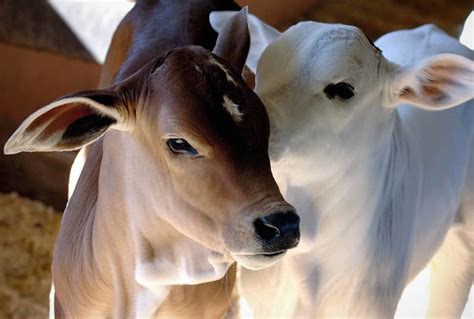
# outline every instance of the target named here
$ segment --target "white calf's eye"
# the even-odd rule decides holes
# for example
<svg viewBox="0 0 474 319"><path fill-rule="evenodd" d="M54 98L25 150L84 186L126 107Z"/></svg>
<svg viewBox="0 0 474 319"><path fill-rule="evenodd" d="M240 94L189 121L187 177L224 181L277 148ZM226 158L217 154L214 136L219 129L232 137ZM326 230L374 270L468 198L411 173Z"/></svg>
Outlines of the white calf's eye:
<svg viewBox="0 0 474 319"><path fill-rule="evenodd" d="M183 154L192 155L194 156L198 154L197 150L190 145L186 140L179 138L171 138L173 139L168 139L166 143L171 151L175 153L179 153Z"/></svg>
<svg viewBox="0 0 474 319"><path fill-rule="evenodd" d="M348 100L354 96L354 88L349 84L345 82L341 82L334 84L330 84L325 87L324 92L329 99L333 99L336 95L337 96L344 100Z"/></svg>

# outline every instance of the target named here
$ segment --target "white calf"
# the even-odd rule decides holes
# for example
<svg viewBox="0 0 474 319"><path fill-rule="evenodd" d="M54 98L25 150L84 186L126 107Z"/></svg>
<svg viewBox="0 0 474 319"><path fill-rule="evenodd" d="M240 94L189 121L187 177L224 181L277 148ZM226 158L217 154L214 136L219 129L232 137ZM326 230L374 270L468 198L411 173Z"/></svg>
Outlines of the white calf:
<svg viewBox="0 0 474 319"><path fill-rule="evenodd" d="M241 292L256 316L329 317L393 317L400 297L406 284L430 261L448 233L447 241L439 252L439 267L433 275L430 314L460 316L473 278L474 166L474 108L470 100L474 95L474 72L473 53L433 25L387 35L378 42L379 49L358 29L352 26L304 22L275 37L272 29L253 17L250 31L259 41L252 40L252 52L263 52L258 63L255 90L265 104L271 120L271 154L273 171L286 199L294 203L301 216L302 241L293 255L274 267L257 272L241 270ZM211 22L216 28L226 17L222 14L211 16ZM264 52L262 47L271 42ZM257 64L248 60L250 66ZM464 102L463 106L451 108Z"/></svg>

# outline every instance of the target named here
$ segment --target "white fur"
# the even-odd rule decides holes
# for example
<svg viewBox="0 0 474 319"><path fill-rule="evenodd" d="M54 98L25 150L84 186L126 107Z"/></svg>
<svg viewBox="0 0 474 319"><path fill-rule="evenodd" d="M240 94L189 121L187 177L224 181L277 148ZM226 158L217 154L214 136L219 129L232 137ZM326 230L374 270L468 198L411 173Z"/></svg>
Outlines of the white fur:
<svg viewBox="0 0 474 319"><path fill-rule="evenodd" d="M82 148L75 157L70 170L68 184L68 199L70 199L73 193L79 179L87 158L85 148Z"/></svg>
<svg viewBox="0 0 474 319"><path fill-rule="evenodd" d="M235 103L226 95L224 95L223 98L223 106L225 109L232 117L235 122L239 123L242 119L243 114L240 112L239 107L236 103Z"/></svg>
<svg viewBox="0 0 474 319"><path fill-rule="evenodd" d="M464 25L463 30L460 36L460 42L471 49L471 50L474 49L474 9L469 15L466 20Z"/></svg>
<svg viewBox="0 0 474 319"><path fill-rule="evenodd" d="M233 85L237 86L237 84L233 77L232 76L225 67L216 60L213 58L211 58L211 63L215 64L217 66L225 73L227 81L233 84Z"/></svg>
<svg viewBox="0 0 474 319"><path fill-rule="evenodd" d="M135 307L136 311L136 318L152 318L154 314L166 298L168 296L170 288L162 285L158 285L152 289L145 289L136 293Z"/></svg>
<svg viewBox="0 0 474 319"><path fill-rule="evenodd" d="M432 299L429 314L459 317L472 281L473 246L472 219L474 208L472 201L461 205L460 198L474 198L473 174L474 158L474 108L471 100L474 94L473 53L436 27L429 25L415 29L388 34L377 42L384 56L377 53L359 29L349 26L304 22L292 27L274 40L263 52L258 63L255 90L266 106L271 120L271 145L272 169L286 199L295 206L301 217L302 238L299 247L278 265L257 272L242 269L240 280L241 293L251 307L255 317L272 316L302 318L342 317L378 318L393 317L400 297L406 284L428 263L442 243L450 227L460 227L463 231L455 233L453 242L442 245L456 251L459 272L439 271L433 279L437 290L430 292ZM437 70L438 61L450 71L442 73L444 99L437 100L420 90L420 81L429 84L430 74ZM328 99L323 92L327 84L349 82L355 89L355 96L347 102L339 98ZM414 91L409 101L422 106L400 105L408 98L401 93L408 87ZM464 57L442 55L432 57L441 53L457 54ZM420 108L447 111L430 112ZM440 257L445 264L447 253ZM263 48L250 48L259 52ZM464 102L463 106L450 108Z"/></svg>

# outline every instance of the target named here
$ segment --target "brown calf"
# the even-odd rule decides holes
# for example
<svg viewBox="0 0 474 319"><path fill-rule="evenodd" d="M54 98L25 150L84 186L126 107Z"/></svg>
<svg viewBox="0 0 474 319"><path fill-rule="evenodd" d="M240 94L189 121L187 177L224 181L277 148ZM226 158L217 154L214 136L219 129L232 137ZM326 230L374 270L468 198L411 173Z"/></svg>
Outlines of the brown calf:
<svg viewBox="0 0 474 319"><path fill-rule="evenodd" d="M284 201L271 174L268 153L269 124L265 110L259 99L245 84L240 75L248 52L249 38L245 9L231 19L218 38L213 53L202 47L189 45L177 48L155 47L162 42L153 40L154 33L165 33L166 24L154 30L131 29L127 54L116 54L125 59L112 86L101 90L81 92L64 97L32 114L13 135L4 147L7 154L28 151L56 151L76 149L88 144L88 158L65 211L53 258L53 281L55 288L55 311L57 316L71 318L112 317L118 318L188 316L221 317L226 313L234 279L234 272L223 278L236 260L246 267L254 269L270 266L281 258L286 250L295 247L299 238L299 219L290 205ZM171 8L188 8L209 3L202 12L190 10L181 23L171 27L181 40L187 36L181 28L214 8L211 1L179 1L179 6L173 1L143 1L138 3L127 19L141 12L145 13L137 24L151 26L146 21L166 17L176 19ZM184 43L193 40L199 42L199 37L192 35Z"/></svg>

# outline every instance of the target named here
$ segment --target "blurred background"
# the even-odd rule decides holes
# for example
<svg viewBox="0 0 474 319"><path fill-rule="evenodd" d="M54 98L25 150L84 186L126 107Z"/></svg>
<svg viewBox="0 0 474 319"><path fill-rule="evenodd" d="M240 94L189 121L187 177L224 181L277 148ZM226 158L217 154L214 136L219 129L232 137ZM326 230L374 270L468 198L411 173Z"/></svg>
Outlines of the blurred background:
<svg viewBox="0 0 474 319"><path fill-rule="evenodd" d="M1 0L0 5L0 142L1 147L25 117L40 107L65 94L80 90L95 88L98 84L100 71L113 31L122 18L133 6L133 1L121 0L62 0ZM0 151L0 318L43 318L47 315L50 278L49 270L52 247L66 201L68 172L74 153L41 153L6 156ZM282 31L292 24L302 20L351 24L360 27L373 41L383 34L394 30L411 28L428 23L434 23L455 37L459 36L466 18L473 9L474 3L469 0L236 0L241 5L248 5L250 12Z"/></svg>

